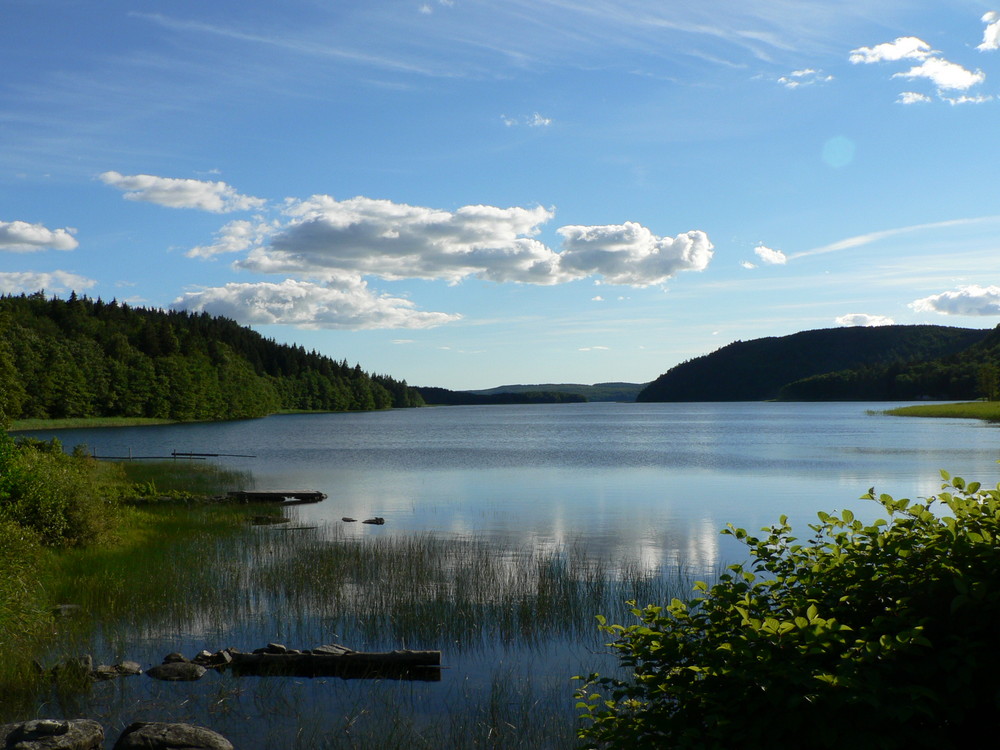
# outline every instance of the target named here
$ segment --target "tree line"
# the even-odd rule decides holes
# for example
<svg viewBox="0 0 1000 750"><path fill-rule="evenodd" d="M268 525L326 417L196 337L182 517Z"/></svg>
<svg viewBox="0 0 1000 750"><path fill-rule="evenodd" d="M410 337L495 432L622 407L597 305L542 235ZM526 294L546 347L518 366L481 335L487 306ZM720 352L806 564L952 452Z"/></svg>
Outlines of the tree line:
<svg viewBox="0 0 1000 750"><path fill-rule="evenodd" d="M203 313L151 309L72 294L65 300L39 293L0 296L0 416L9 419L35 418L144 417L184 420L216 420L258 417L281 410L348 411L424 405L420 395L404 381L363 371L360 366L337 361L299 346L279 344L232 320Z"/></svg>

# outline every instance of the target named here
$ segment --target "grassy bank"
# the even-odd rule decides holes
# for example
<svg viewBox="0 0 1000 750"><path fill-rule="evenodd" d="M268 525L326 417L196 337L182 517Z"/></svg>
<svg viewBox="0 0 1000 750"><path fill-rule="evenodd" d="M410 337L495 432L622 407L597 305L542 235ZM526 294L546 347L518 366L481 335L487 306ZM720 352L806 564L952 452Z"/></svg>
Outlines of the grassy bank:
<svg viewBox="0 0 1000 750"><path fill-rule="evenodd" d="M1000 421L1000 402L994 401L978 401L976 402L936 404L925 404L895 408L880 413L895 416L941 418L962 418L977 419L989 421Z"/></svg>
<svg viewBox="0 0 1000 750"><path fill-rule="evenodd" d="M169 424L174 424L178 420L132 417L95 417L93 418L37 419L18 419L11 422L10 432L87 428L149 426Z"/></svg>

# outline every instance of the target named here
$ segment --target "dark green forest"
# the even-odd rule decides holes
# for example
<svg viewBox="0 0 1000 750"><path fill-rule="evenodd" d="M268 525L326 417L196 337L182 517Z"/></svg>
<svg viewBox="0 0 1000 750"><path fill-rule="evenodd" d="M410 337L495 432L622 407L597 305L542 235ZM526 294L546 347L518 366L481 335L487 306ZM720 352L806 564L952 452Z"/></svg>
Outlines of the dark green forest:
<svg viewBox="0 0 1000 750"><path fill-rule="evenodd" d="M0 297L0 418L145 417L181 420L216 420L258 417L281 410L367 410L424 405L420 395L403 381L362 371L360 365L351 366L297 346L279 344L229 319L200 314L135 307L72 294L67 300L37 294Z"/></svg>
<svg viewBox="0 0 1000 750"><path fill-rule="evenodd" d="M926 325L906 326L898 325L868 328L842 328L805 331L787 336L735 342L712 353L683 363L660 376L638 395L639 402L668 401L748 401L774 399L791 400L913 400L926 398L952 400L995 397L995 365L1000 359L1000 335L997 331Z"/></svg>
<svg viewBox="0 0 1000 750"><path fill-rule="evenodd" d="M467 391L455 391L438 387L417 387L418 392L428 405L495 405L557 403L577 403L586 402L587 398L580 394L551 391L524 391L514 392L478 393Z"/></svg>

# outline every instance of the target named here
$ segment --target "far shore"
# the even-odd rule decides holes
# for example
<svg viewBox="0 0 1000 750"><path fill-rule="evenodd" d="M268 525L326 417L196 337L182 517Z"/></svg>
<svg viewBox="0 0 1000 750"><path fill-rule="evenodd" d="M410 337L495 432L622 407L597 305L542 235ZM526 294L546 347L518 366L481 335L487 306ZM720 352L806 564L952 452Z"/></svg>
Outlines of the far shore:
<svg viewBox="0 0 1000 750"><path fill-rule="evenodd" d="M60 429L88 429L110 427L156 426L183 423L179 420L137 417L94 417L92 418L30 419L22 419L12 420L7 432L38 431ZM274 413L279 414L312 414L333 413L328 411L289 410L282 410Z"/></svg>

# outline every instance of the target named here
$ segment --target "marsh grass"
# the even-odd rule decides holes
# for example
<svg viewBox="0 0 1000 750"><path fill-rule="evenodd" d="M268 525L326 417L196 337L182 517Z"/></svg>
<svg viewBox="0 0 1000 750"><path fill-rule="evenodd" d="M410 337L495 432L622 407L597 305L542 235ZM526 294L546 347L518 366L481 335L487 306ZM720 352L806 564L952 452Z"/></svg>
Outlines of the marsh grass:
<svg viewBox="0 0 1000 750"><path fill-rule="evenodd" d="M875 413L893 416L927 417L936 418L969 418L996 422L1000 420L1000 402L994 401L979 401L975 402L935 404L925 404L901 407Z"/></svg>
<svg viewBox="0 0 1000 750"><path fill-rule="evenodd" d="M254 479L251 471L234 469L214 463L175 459L163 461L125 461L118 463L128 481L137 487L142 497L148 499L166 493L185 493L195 495L213 495L235 490L254 488Z"/></svg>
<svg viewBox="0 0 1000 750"><path fill-rule="evenodd" d="M257 507L226 506L134 507L130 535L114 550L67 550L54 558L47 581L47 595L53 602L81 604L87 616L60 624L57 638L42 660L48 665L68 657L90 652L98 662L132 658L147 666L174 649L186 653L234 646L247 650L276 640L301 648L339 641L358 650L440 649L445 667L441 683L240 678L211 674L194 686L175 687L140 678L94 687L91 693L73 697L43 690L34 700L52 713L95 716L111 727L137 720L183 720L217 728L241 747L363 748L568 747L574 745L575 715L570 677L611 663L593 619L599 613L616 622L627 618L626 599L663 603L688 581L632 562L592 559L581 546L546 550L513 546L487 539L410 536L348 537L336 526L290 532L248 524ZM24 703L0 706L0 721L23 717Z"/></svg>

